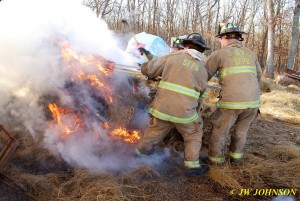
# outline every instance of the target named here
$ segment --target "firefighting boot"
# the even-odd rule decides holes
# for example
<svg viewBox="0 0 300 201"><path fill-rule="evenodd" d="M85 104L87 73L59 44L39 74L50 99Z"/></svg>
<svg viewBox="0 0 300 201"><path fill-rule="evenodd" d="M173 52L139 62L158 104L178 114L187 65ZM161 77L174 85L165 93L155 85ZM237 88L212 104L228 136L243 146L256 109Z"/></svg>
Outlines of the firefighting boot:
<svg viewBox="0 0 300 201"><path fill-rule="evenodd" d="M244 163L244 158L238 158L240 159L231 158L230 156L230 163L234 165L240 165Z"/></svg>
<svg viewBox="0 0 300 201"><path fill-rule="evenodd" d="M218 166L223 166L225 161L225 157L213 157L209 156L208 159L209 157L209 162L208 160L209 165Z"/></svg>
<svg viewBox="0 0 300 201"><path fill-rule="evenodd" d="M206 174L209 170L209 166L207 165L201 165L200 167L196 168L186 168L185 171L185 175L188 176L193 176L202 175Z"/></svg>
<svg viewBox="0 0 300 201"><path fill-rule="evenodd" d="M185 159L184 164L185 168L184 172L186 176L191 176L202 175L206 174L209 170L209 167L208 166L203 164L202 166L199 162L199 160L195 161L186 161Z"/></svg>
<svg viewBox="0 0 300 201"><path fill-rule="evenodd" d="M239 152L235 152L231 151L229 152L230 162L230 163L236 165L242 164L244 161L243 153Z"/></svg>

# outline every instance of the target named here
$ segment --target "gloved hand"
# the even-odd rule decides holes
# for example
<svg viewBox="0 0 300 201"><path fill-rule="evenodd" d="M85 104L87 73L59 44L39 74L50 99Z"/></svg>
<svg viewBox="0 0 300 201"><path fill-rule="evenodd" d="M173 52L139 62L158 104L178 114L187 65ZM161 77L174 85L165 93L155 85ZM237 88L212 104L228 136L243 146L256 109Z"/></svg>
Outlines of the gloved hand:
<svg viewBox="0 0 300 201"><path fill-rule="evenodd" d="M149 51L144 48L140 47L139 49L138 47L139 53L140 51L141 55L145 55L148 59L149 61L153 58L153 54Z"/></svg>

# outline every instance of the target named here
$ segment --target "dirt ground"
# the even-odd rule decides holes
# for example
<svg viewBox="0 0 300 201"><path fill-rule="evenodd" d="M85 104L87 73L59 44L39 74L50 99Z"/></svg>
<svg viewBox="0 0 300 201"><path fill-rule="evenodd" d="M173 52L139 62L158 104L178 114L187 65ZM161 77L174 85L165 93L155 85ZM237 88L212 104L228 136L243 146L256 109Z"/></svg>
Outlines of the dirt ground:
<svg viewBox="0 0 300 201"><path fill-rule="evenodd" d="M135 170L115 174L111 173L100 174L92 173L85 169L74 169L62 161L53 157L48 151L43 148L40 142L33 141L29 136L23 139L15 154L5 168L0 179L0 200L37 200L41 201L58 200L134 200L138 201L181 200L205 200L210 201L245 200L271 200L277 195L267 196L254 196L253 192L257 189L296 189L294 200L300 200L300 89L295 86L283 87L275 84L269 80L265 80L262 89L263 93L261 97L261 114L251 126L248 137L245 153L245 163L235 166L227 162L223 167L211 167L210 171L206 176L187 177L182 174L181 164L172 157L166 159L160 167L154 168L145 165ZM207 153L208 142L211 130L209 116L214 110L206 110L204 125L204 133L202 155ZM181 152L184 145L175 130L163 144ZM253 189L251 194L242 196L237 194L242 190ZM210 92L212 97L214 92Z"/></svg>

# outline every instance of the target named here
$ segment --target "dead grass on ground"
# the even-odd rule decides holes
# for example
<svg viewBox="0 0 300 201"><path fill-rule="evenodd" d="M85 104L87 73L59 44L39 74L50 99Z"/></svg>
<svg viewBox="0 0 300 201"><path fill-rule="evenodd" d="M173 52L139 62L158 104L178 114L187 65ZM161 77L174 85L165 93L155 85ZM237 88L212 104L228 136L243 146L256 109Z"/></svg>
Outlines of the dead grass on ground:
<svg viewBox="0 0 300 201"><path fill-rule="evenodd" d="M300 90L298 86L292 85L287 86L287 87L279 85L276 85L274 81L266 79L264 79L262 83L266 83L269 87L272 90L268 93L263 93L261 96L261 113L267 116L271 116L271 118L276 118L298 124L300 123Z"/></svg>
<svg viewBox="0 0 300 201"><path fill-rule="evenodd" d="M41 147L40 143L34 141L25 135L20 135L21 145L10 163L6 168L4 173L11 178L37 200L45 201L54 200L125 200L149 201L154 200L210 200L214 201L223 200L270 200L270 197L242 197L229 195L232 189L239 190L243 188L299 188L300 184L300 107L300 89L295 86L284 87L276 85L272 80L263 80L263 86L271 92L264 92L261 97L262 102L261 109L262 114L252 125L249 132L245 153L245 164L236 166L227 162L221 167L212 167L207 176L197 177L187 177L181 174L179 170L173 168L163 174L146 165L136 170L116 174L106 173L92 173L85 169L68 169L63 165L59 168L53 167L43 172L35 171L31 169L41 168L31 164L42 160L53 163L49 152ZM211 109L206 114L204 133L203 148L207 149L209 136L211 132L211 125L208 118L215 108L211 107L217 100L218 90L209 90L210 101L206 101L206 109ZM180 138L170 137L172 142L167 145L182 152L183 144Z"/></svg>

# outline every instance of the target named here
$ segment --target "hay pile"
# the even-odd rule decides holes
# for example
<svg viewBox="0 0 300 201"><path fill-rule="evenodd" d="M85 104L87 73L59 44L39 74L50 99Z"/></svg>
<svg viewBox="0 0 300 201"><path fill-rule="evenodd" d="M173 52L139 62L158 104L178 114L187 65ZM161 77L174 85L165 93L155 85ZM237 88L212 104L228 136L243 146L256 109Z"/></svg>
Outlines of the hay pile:
<svg viewBox="0 0 300 201"><path fill-rule="evenodd" d="M157 170L145 165L136 170L114 174L110 173L93 173L85 169L74 169L58 159L52 157L48 151L42 148L40 143L35 141L28 136L20 139L21 145L10 163L5 169L4 174L13 180L31 196L40 201L47 200L153 200L209 200L213 201L224 200L271 200L272 197L261 197L230 195L230 191L234 189L238 191L243 188L249 188L253 189L260 188L297 188L300 192L300 128L300 89L295 86L281 87L269 80L264 80L264 86L270 89L270 92L264 92L261 97L262 102L261 115L251 126L246 147L245 161L243 165L235 166L227 163L222 167L213 167L207 176L199 177L187 177L181 174L180 166L171 160L165 163L170 165ZM179 151L183 150L183 143L174 130L167 145ZM205 119L203 153L207 152L208 141L211 130L208 112ZM210 90L208 96L212 98L206 102L206 110L211 113L215 110L212 106L216 100L216 91Z"/></svg>
<svg viewBox="0 0 300 201"><path fill-rule="evenodd" d="M298 87L294 85L289 85L286 87L280 85L276 85L275 83L270 80L264 80L264 84L265 82L269 87L271 91L267 93L262 94L261 99L261 111L263 115L272 118L285 121L289 121L290 123L294 123L296 124L300 122L300 94L299 87Z"/></svg>

